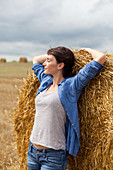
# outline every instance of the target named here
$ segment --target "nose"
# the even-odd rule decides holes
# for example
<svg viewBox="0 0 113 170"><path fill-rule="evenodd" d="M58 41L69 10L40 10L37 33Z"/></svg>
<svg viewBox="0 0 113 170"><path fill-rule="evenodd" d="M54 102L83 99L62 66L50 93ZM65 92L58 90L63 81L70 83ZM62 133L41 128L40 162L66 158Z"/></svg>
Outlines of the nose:
<svg viewBox="0 0 113 170"><path fill-rule="evenodd" d="M46 61L44 61L43 66L47 65L46 64Z"/></svg>

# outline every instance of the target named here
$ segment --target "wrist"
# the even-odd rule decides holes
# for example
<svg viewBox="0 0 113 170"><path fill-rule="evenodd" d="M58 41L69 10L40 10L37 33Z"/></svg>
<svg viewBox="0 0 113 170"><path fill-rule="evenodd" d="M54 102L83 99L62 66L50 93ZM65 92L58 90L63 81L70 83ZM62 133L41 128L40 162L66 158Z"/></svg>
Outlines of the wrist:
<svg viewBox="0 0 113 170"><path fill-rule="evenodd" d="M43 54L45 55L35 56L33 59L33 64L38 63L39 63L43 64L46 59L47 55L48 54Z"/></svg>
<svg viewBox="0 0 113 170"><path fill-rule="evenodd" d="M94 58L94 60L101 64L104 64L106 60L106 55L104 54L99 57L98 58Z"/></svg>

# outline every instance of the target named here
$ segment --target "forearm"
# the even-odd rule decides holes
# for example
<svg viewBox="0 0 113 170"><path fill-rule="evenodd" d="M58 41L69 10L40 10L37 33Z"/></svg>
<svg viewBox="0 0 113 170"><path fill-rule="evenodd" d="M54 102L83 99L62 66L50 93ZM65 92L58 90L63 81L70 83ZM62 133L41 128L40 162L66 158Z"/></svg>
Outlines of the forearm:
<svg viewBox="0 0 113 170"><path fill-rule="evenodd" d="M106 55L103 53L97 50L96 50L89 48L85 48L85 50L89 52L92 56L94 60L101 64L105 64L104 63L106 60Z"/></svg>
<svg viewBox="0 0 113 170"><path fill-rule="evenodd" d="M43 64L46 59L47 55L48 54L43 54L45 55L35 56L33 59L33 64L38 63L39 63Z"/></svg>

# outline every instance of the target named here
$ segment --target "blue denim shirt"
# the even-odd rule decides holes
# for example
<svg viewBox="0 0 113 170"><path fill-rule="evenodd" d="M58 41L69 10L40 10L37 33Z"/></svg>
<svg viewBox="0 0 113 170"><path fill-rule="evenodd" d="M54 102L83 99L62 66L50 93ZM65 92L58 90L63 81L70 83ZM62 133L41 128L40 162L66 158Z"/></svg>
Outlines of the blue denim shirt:
<svg viewBox="0 0 113 170"><path fill-rule="evenodd" d="M101 68L103 65L93 60L90 63L86 64L86 66L80 70L78 74L73 77L69 77L65 79L60 83L58 85L58 92L61 103L65 111L67 116L66 121L66 150L69 151L69 154L76 156L77 153L79 148L80 143L79 140L80 131L79 130L79 120L78 113L77 102L79 98L82 91L83 87L87 85L90 80L99 72L102 70ZM32 68L33 69L35 74L41 83L37 93L37 95L45 89L49 87L52 83L53 81L53 77L50 75L44 74L44 69L43 65L39 63L35 63Z"/></svg>

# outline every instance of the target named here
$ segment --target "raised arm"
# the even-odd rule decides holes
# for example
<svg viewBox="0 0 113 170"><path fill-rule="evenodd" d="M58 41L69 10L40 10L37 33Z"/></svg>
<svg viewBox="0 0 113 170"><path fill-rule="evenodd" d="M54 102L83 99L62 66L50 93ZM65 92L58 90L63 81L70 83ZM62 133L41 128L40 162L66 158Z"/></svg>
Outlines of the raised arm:
<svg viewBox="0 0 113 170"><path fill-rule="evenodd" d="M47 78L45 79L49 79L52 77L50 75L44 74L44 68L43 64L47 57L47 54L43 54L45 55L35 56L33 59L33 65L32 70L34 70L34 73L37 77L40 82L40 84L45 77Z"/></svg>
<svg viewBox="0 0 113 170"><path fill-rule="evenodd" d="M82 92L83 87L87 85L90 80L98 73L103 70L102 69L101 67L103 67L103 65L106 60L106 55L103 53L99 51L92 49L88 48L84 48L84 50L85 50L91 54L93 59L91 62L87 63L85 67L80 70L78 74L74 77L74 88L75 86L78 93L79 95L81 93L79 92ZM78 98L79 96L78 94Z"/></svg>
<svg viewBox="0 0 113 170"><path fill-rule="evenodd" d="M91 54L94 60L101 64L105 64L104 63L106 60L106 55L103 53L97 50L96 50L89 48L85 48L85 50Z"/></svg>
<svg viewBox="0 0 113 170"><path fill-rule="evenodd" d="M45 55L35 56L33 59L33 64L38 63L43 64L46 59L47 55L48 54L43 54Z"/></svg>

